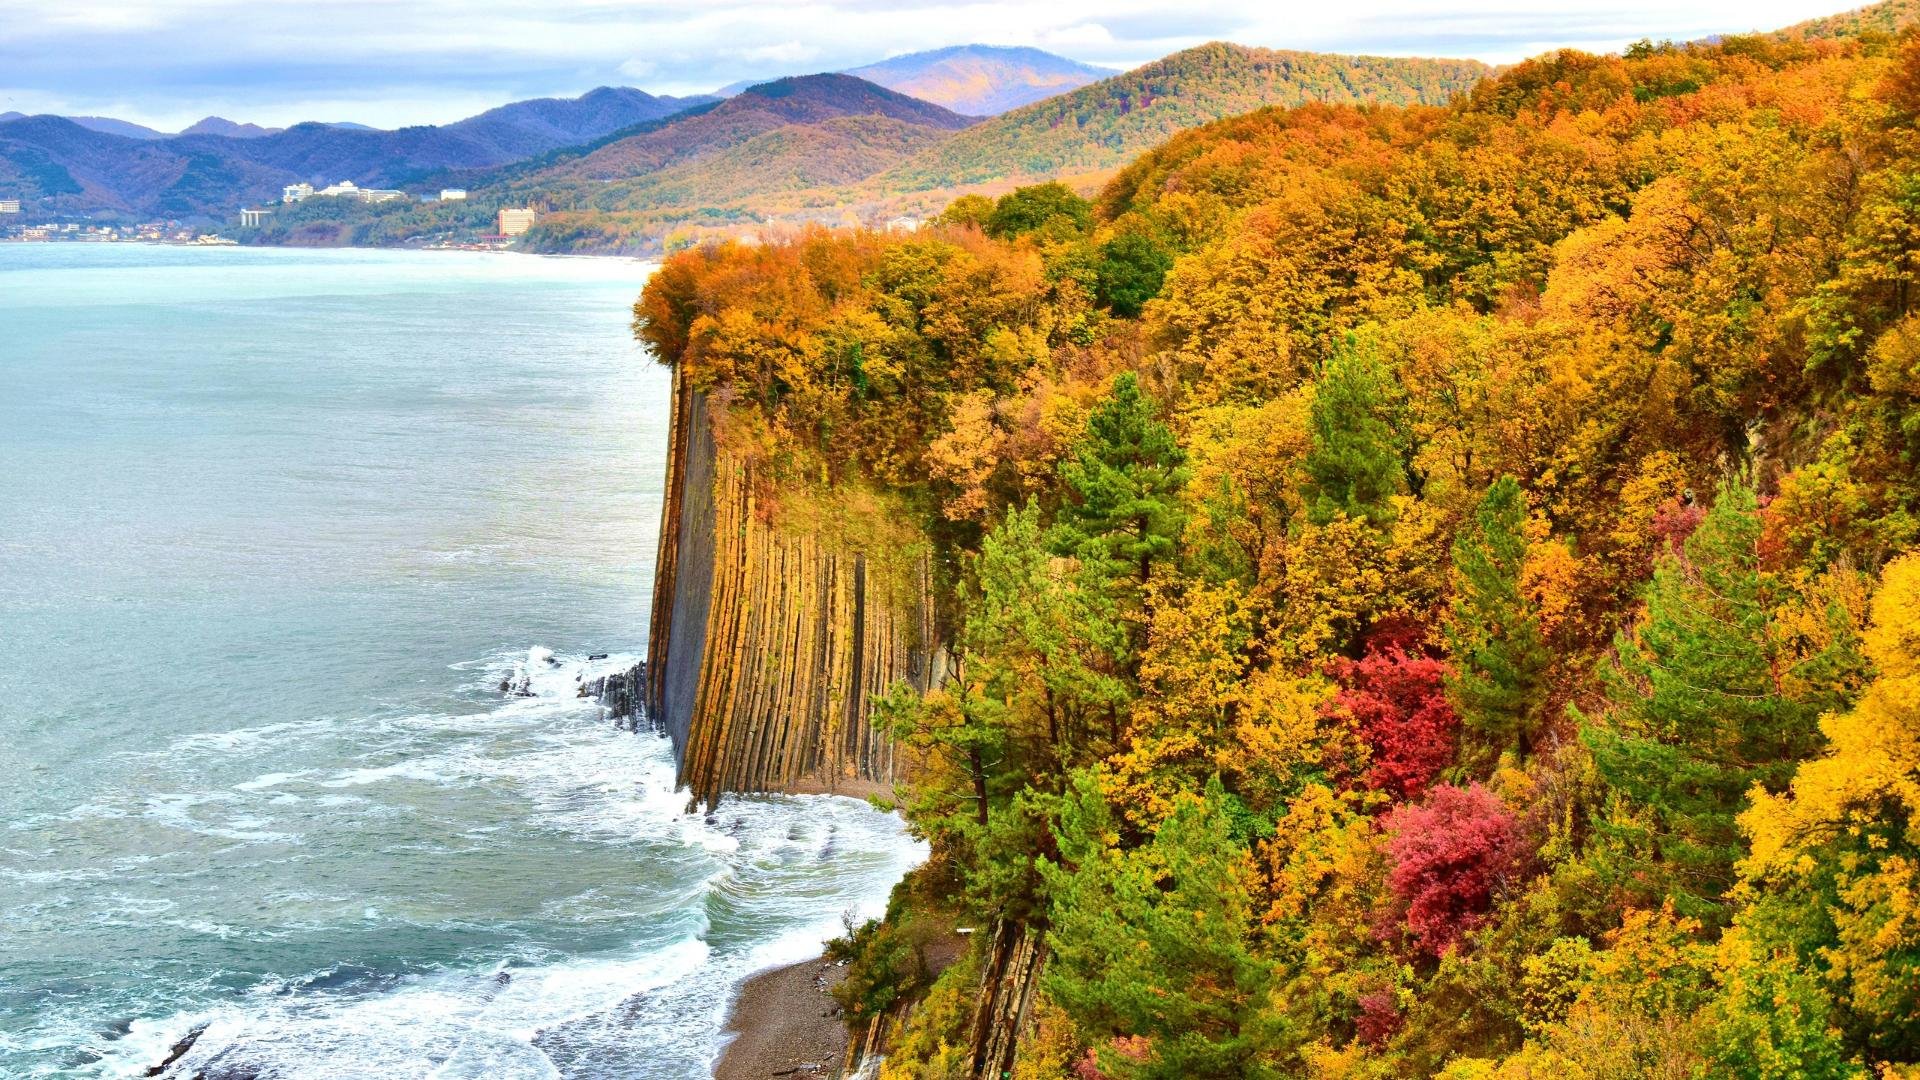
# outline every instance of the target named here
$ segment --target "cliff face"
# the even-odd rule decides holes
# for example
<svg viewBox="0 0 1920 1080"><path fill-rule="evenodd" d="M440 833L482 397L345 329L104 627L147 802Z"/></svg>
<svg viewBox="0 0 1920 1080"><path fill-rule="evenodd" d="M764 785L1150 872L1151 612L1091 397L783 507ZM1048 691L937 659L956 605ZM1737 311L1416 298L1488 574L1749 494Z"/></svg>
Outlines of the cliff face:
<svg viewBox="0 0 1920 1080"><path fill-rule="evenodd" d="M898 520L871 530L858 525L885 512L843 492L765 493L752 464L716 439L710 404L676 373L666 495L650 637L648 701L650 713L674 739L680 778L697 802L710 804L725 792L862 791L888 787L895 779L895 748L871 722L869 700L901 681L925 691L941 676L945 657L936 640L927 545L904 536Z"/></svg>

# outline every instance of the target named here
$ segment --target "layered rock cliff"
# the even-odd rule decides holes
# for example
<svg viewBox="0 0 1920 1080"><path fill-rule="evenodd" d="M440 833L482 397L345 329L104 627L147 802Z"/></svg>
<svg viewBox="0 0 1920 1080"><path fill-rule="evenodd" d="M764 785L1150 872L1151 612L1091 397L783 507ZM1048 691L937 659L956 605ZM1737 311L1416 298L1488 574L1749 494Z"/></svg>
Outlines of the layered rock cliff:
<svg viewBox="0 0 1920 1080"><path fill-rule="evenodd" d="M715 407L675 372L672 431L649 649L648 712L674 740L681 781L697 803L710 804L726 792L839 791L855 793L888 788L897 777L892 741L872 723L870 699L903 681L924 691L941 677L944 659L935 627L928 546L901 515L857 492L775 485L754 459L716 437Z"/></svg>

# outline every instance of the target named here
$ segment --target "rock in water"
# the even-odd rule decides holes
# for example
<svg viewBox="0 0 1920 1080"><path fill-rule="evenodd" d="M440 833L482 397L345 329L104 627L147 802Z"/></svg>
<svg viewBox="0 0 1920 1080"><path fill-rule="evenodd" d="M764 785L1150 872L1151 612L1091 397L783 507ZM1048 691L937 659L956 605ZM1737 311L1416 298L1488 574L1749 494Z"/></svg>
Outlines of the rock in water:
<svg viewBox="0 0 1920 1080"><path fill-rule="evenodd" d="M517 662L513 674L503 681L500 688L503 692L513 696L527 697L536 696L531 684L534 673L558 665L552 650L538 645L529 648L526 661Z"/></svg>
<svg viewBox="0 0 1920 1080"><path fill-rule="evenodd" d="M597 699L618 726L628 731L637 731L645 713L647 667L644 660L610 670L590 668L582 673L579 695Z"/></svg>
<svg viewBox="0 0 1920 1080"><path fill-rule="evenodd" d="M173 1046L165 1059L145 1072L145 1077L158 1077L164 1075L169 1069L189 1052L208 1027L206 1022L194 1027Z"/></svg>

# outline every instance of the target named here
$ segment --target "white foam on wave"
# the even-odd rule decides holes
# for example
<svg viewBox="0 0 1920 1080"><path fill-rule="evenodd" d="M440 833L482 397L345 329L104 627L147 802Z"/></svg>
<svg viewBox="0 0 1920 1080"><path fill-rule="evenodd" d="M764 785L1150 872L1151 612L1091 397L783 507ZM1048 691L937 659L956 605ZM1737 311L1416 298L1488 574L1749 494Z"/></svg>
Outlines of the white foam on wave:
<svg viewBox="0 0 1920 1080"><path fill-rule="evenodd" d="M635 846L635 858L657 858L674 849L687 883L641 903L656 937L621 952L571 955L508 945L492 962L339 986L309 977L262 986L226 1003L135 1023L126 1037L108 1044L96 1076L128 1075L155 1063L188 1029L208 1025L178 1073L225 1065L281 1080L431 1077L447 1080L690 1076L707 1068L720 1052L726 1010L738 984L755 971L815 956L849 909L862 918L880 913L893 883L926 855L897 819L852 799L824 795L724 801L712 815L688 814L664 738L616 731L578 691L581 681L632 665L631 656L600 660L500 656L471 667L491 691L521 663L531 696L507 698L478 713L418 713L370 721L364 735L374 760L337 768L268 771L210 795L160 801L184 813L205 804L231 810L224 826L265 828L263 808L308 791L308 805L344 797L364 816L405 785L509 787L526 807L525 819L473 827L492 842L537 843L526 830L554 829L574 840ZM607 924L636 902L557 894L549 917ZM727 921L723 944L714 945L710 913ZM231 741L253 751L262 745L258 729ZM224 923L210 922L195 932L239 936ZM273 725L294 738L298 725Z"/></svg>

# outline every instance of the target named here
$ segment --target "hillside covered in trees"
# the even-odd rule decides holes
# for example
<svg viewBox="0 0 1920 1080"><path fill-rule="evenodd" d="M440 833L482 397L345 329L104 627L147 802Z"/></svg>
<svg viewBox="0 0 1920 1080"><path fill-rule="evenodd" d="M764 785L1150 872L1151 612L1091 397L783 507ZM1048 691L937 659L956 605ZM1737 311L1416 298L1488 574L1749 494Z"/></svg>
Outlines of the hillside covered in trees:
<svg viewBox="0 0 1920 1080"><path fill-rule="evenodd" d="M880 180L885 186L907 190L945 188L1009 177L1045 178L1112 167L1190 127L1265 106L1290 106L1316 101L1332 103L1442 104L1484 77L1489 69L1476 61L1379 58L1262 49L1218 42L1179 52L1143 67L1001 115L899 166Z"/></svg>
<svg viewBox="0 0 1920 1080"><path fill-rule="evenodd" d="M954 677L924 695L901 686L872 705L915 763L902 808L933 854L897 891L888 916L835 942L850 1027L882 1032L885 1078L1764 1078L1920 1076L1920 322L1920 39L1736 38L1694 47L1639 45L1618 58L1559 52L1508 69L1447 105L1267 108L1178 135L1123 169L1091 204L1056 184L955 201L937 226L907 235L816 231L766 246L708 245L670 258L636 306L637 332L718 410L714 438L754 462L765 515L836 486L880 490L916 515L929 540ZM1004 1038L985 996L1020 978L1030 992ZM938 972L926 960L954 926L977 928L961 960ZM1006 964L1001 942L1038 941L1033 964Z"/></svg>

